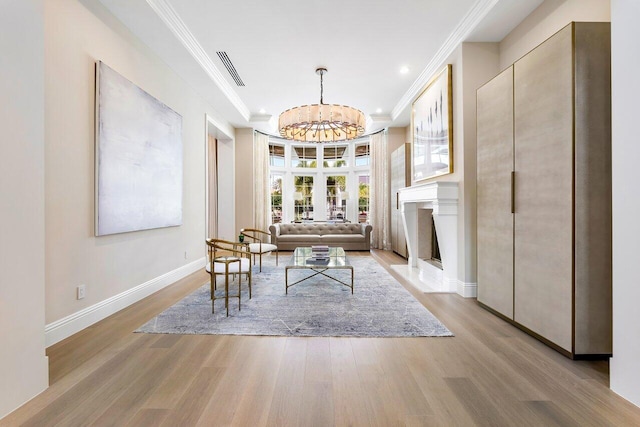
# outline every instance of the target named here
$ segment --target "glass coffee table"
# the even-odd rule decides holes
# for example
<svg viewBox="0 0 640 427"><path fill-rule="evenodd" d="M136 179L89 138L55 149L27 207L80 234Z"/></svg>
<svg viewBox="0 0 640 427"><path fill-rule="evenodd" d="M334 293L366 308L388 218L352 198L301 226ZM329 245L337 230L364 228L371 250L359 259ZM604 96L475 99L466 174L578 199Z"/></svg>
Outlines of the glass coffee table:
<svg viewBox="0 0 640 427"><path fill-rule="evenodd" d="M294 251L292 256L285 268L285 278L286 294L288 294L288 288L318 275L322 275L339 283L350 288L353 295L354 272L353 267L349 263L343 248L339 247L333 247L329 248L327 259L314 258L311 247L297 247ZM288 274L290 269L304 269L313 271L314 273L289 285ZM340 269L347 269L351 270L351 284L346 283L325 273L330 270L338 270Z"/></svg>

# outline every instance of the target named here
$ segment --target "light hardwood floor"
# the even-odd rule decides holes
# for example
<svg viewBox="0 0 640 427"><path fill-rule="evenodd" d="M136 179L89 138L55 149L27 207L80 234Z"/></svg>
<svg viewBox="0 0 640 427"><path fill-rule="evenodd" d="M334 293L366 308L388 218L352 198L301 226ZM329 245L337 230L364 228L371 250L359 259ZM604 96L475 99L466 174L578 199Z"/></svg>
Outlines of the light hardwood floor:
<svg viewBox="0 0 640 427"><path fill-rule="evenodd" d="M1 421L0 426L107 426L203 426L226 425L252 426L411 425L467 426L640 426L640 410L608 389L608 366L607 362L571 361L478 306L475 300L449 294L421 294L406 283L402 284L456 335L452 338L299 338L274 337L133 334L133 330L207 281L206 274L199 272L49 348L51 386L46 391ZM373 256L388 269L389 264L401 264L404 260L389 252L373 251ZM353 256L370 256L366 253L349 253Z"/></svg>

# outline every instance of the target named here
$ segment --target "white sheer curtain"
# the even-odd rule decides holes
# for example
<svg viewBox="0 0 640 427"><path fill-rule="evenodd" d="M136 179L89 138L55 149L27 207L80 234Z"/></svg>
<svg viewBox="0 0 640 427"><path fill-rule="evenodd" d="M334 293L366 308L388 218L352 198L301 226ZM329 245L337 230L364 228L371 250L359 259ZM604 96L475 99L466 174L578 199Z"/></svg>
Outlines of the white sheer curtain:
<svg viewBox="0 0 640 427"><path fill-rule="evenodd" d="M373 248L391 250L390 227L390 198L389 193L390 189L389 158L387 150L387 131L385 130L371 135L370 140L371 164L371 183L370 204L371 222L372 228L371 239Z"/></svg>
<svg viewBox="0 0 640 427"><path fill-rule="evenodd" d="M270 185L269 168L269 136L259 132L254 132L254 148L253 146L254 157L254 227L261 230L267 231L270 224L270 196L269 189Z"/></svg>

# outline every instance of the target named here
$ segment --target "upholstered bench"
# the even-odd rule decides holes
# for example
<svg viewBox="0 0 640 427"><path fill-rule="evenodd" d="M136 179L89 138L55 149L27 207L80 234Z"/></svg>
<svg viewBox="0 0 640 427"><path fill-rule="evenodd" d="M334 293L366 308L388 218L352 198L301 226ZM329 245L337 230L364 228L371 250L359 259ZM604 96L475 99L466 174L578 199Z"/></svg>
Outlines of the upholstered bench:
<svg viewBox="0 0 640 427"><path fill-rule="evenodd" d="M277 246L279 250L293 250L298 247L317 245L338 246L348 250L361 250L366 251L370 250L370 234L372 229L371 225L354 223L292 223L290 224L274 224L269 227L271 235L271 242Z"/></svg>

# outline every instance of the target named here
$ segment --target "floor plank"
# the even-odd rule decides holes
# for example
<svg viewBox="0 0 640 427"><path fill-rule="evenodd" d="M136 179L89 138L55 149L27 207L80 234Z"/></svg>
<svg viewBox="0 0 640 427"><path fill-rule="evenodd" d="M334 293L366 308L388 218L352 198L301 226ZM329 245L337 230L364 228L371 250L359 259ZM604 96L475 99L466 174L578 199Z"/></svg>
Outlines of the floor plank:
<svg viewBox="0 0 640 427"><path fill-rule="evenodd" d="M245 386L241 399L237 406L232 424L238 426L266 426L280 370L285 368L282 364L284 351L287 338L281 337L262 337L259 341L259 346L255 348L254 356L254 363L247 369L250 369L249 379Z"/></svg>
<svg viewBox="0 0 640 427"><path fill-rule="evenodd" d="M169 410L163 409L141 409L127 425L127 427L154 427L159 425L166 419L169 414Z"/></svg>
<svg viewBox="0 0 640 427"><path fill-rule="evenodd" d="M286 344L281 364L285 368L279 370L278 377L271 401L270 411L266 425L285 426L300 426L303 414L302 410L307 346L308 339L287 338Z"/></svg>
<svg viewBox="0 0 640 427"><path fill-rule="evenodd" d="M372 425L371 417L372 417L373 408L370 402L365 396L365 391L362 386L357 369L356 361L352 350L350 338L341 337L339 338L330 338L330 346L332 373L332 390L334 413L334 425L346 425L361 426Z"/></svg>

